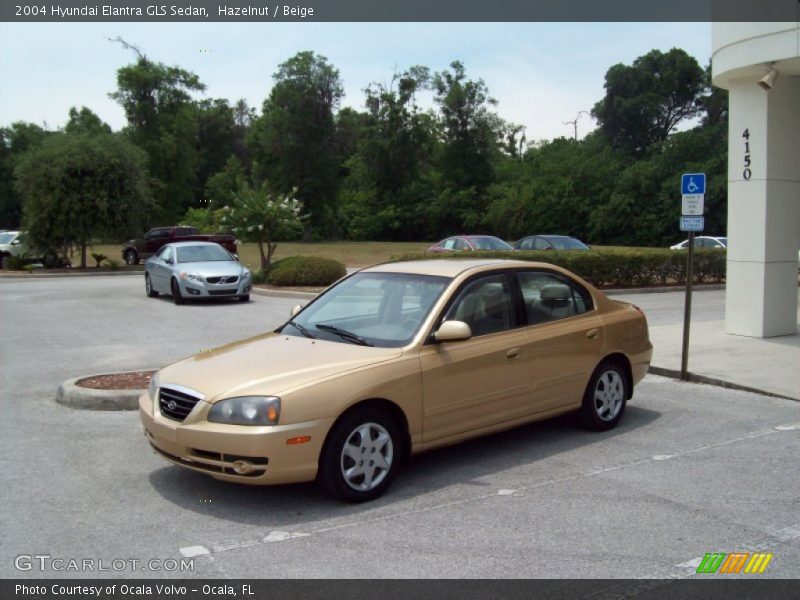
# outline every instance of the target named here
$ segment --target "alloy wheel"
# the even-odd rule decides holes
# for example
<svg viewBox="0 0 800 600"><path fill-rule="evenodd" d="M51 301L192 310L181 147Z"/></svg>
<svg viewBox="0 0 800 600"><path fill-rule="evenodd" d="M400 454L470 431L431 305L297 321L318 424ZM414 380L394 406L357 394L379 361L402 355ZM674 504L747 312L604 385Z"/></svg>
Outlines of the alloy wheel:
<svg viewBox="0 0 800 600"><path fill-rule="evenodd" d="M394 455L394 451L391 434L381 425L371 422L361 424L348 435L341 451L340 462L341 473L346 484L354 490L361 492L370 491L381 484L390 471Z"/></svg>

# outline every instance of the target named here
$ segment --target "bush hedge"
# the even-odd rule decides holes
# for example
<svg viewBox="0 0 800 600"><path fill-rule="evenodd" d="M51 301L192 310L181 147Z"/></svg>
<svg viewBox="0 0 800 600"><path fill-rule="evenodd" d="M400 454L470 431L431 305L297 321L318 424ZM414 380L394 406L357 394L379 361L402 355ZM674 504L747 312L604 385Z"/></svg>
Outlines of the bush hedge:
<svg viewBox="0 0 800 600"><path fill-rule="evenodd" d="M453 258L465 259L488 258L500 258L550 263L568 269L599 287L642 287L685 283L687 251L654 248L650 249L626 249L579 251L554 251L482 252L434 254L430 253L408 253L391 257L393 261L408 260ZM721 282L725 280L726 251L718 249L695 249L693 271L695 282Z"/></svg>
<svg viewBox="0 0 800 600"><path fill-rule="evenodd" d="M327 286L346 275L346 270L343 264L335 260L321 257L309 256L295 256L282 259L273 264L266 277L266 284L277 286Z"/></svg>

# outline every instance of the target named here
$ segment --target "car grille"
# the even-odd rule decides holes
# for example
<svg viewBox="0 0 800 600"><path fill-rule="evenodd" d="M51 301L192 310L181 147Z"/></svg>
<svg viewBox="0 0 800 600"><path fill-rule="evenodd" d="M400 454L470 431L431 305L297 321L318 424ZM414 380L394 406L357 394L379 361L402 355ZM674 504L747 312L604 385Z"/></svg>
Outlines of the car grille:
<svg viewBox="0 0 800 600"><path fill-rule="evenodd" d="M183 421L188 415L200 399L200 398L181 391L166 387L161 387L159 393L159 405L161 413L166 417L178 421Z"/></svg>
<svg viewBox="0 0 800 600"><path fill-rule="evenodd" d="M208 290L209 295L216 296L235 295L237 292L237 288L232 288L234 289L224 290Z"/></svg>
<svg viewBox="0 0 800 600"><path fill-rule="evenodd" d="M238 276L227 276L229 277L222 276L217 277L207 277L206 281L211 284L234 284L238 282Z"/></svg>

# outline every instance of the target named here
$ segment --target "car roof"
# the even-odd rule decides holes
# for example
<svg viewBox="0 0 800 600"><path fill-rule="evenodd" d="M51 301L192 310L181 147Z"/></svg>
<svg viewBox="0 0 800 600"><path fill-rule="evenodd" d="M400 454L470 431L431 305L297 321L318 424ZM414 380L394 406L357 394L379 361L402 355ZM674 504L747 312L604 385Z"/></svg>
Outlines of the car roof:
<svg viewBox="0 0 800 600"><path fill-rule="evenodd" d="M215 242L197 241L184 241L182 242L172 242L168 244L165 244L165 246L169 246L177 248L191 246L221 246Z"/></svg>
<svg viewBox="0 0 800 600"><path fill-rule="evenodd" d="M365 268L359 272L403 273L440 276L453 278L466 271L486 267L504 268L517 267L551 267L547 263L502 259L431 259L425 260L404 261L380 264Z"/></svg>

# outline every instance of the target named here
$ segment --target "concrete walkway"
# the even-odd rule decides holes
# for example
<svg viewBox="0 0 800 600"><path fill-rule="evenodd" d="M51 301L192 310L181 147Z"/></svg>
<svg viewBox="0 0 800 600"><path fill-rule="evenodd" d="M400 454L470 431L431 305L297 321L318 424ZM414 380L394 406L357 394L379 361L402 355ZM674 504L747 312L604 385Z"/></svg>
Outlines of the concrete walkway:
<svg viewBox="0 0 800 600"><path fill-rule="evenodd" d="M724 333L724 312L725 290L710 291L694 291L688 370L692 374L789 398L800 400L800 334L770 338L751 338ZM645 311L650 325L650 335L654 348L652 367L680 372L682 343L684 294L679 292L642 294L613 294L613 298L634 303ZM800 301L798 307L798 322L800 322Z"/></svg>

